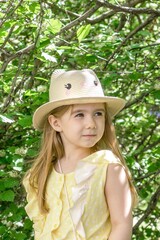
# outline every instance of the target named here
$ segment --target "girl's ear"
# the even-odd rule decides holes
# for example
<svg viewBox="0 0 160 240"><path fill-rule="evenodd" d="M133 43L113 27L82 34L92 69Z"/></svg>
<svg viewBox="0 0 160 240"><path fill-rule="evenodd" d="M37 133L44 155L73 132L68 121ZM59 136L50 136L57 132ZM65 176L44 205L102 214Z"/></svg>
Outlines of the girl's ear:
<svg viewBox="0 0 160 240"><path fill-rule="evenodd" d="M61 132L61 128L59 123L59 119L52 115L49 115L48 118L48 120L51 126L55 131L60 132Z"/></svg>

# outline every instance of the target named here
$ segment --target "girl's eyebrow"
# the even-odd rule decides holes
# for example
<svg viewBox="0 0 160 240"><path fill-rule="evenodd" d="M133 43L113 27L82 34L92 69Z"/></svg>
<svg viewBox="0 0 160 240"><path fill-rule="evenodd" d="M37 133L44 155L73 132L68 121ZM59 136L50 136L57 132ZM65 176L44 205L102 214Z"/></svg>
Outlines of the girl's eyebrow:
<svg viewBox="0 0 160 240"><path fill-rule="evenodd" d="M83 109L74 109L76 110L72 110L72 114L74 114L80 112L87 112L87 110ZM105 109L103 108L99 108L101 109L94 109L93 112L99 112L97 111L104 112L105 112Z"/></svg>

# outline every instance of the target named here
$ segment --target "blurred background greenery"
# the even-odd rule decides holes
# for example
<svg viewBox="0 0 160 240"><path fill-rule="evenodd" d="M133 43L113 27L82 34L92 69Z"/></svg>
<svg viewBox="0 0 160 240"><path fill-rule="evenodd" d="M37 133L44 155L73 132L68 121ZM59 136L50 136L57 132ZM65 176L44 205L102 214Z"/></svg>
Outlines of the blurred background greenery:
<svg viewBox="0 0 160 240"><path fill-rule="evenodd" d="M159 164L160 153L159 142L160 109L159 107L160 91L160 3L156 0L149 1L141 0L121 0L99 1L85 0L81 1L65 0L19 0L9 1L1 0L0 5L0 55L0 104L1 110L0 119L0 235L2 240L25 240L33 239L32 224L26 215L24 208L26 203L24 190L21 183L25 171L29 168L30 162L36 155L39 148L40 133L34 130L32 126L32 114L38 106L48 101L48 90L51 73L56 69L63 68L67 70L75 69L90 68L96 72L105 90L105 94L122 97L128 101L124 110L114 119L120 144L128 166L132 173L139 196L139 204L134 213L134 221L133 240L157 240L160 228L160 223L158 222L159 210L158 200L160 195L159 178L160 169Z"/></svg>

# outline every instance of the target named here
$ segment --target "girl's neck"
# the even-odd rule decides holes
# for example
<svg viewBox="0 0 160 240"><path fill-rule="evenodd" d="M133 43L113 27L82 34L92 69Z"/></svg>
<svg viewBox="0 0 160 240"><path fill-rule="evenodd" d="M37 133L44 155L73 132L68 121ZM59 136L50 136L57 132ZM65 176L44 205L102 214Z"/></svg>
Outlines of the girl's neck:
<svg viewBox="0 0 160 240"><path fill-rule="evenodd" d="M80 160L90 155L92 152L90 149L79 149L75 151L71 150L72 151L65 151L65 154L60 161L63 161L71 163L72 161L72 163L76 163Z"/></svg>
<svg viewBox="0 0 160 240"><path fill-rule="evenodd" d="M59 162L61 166L63 173L66 174L72 172L74 172L76 168L79 161L84 158L90 155L91 153L90 149L85 149L85 151L79 151L81 150L73 151L69 152L69 151L66 153L65 154L60 160L59 158ZM56 171L60 172L59 166L58 165L58 161L55 166Z"/></svg>

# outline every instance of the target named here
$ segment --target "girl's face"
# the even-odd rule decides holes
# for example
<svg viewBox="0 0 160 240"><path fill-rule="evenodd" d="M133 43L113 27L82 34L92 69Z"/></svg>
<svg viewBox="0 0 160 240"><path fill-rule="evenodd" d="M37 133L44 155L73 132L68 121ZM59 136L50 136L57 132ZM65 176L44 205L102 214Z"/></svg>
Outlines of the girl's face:
<svg viewBox="0 0 160 240"><path fill-rule="evenodd" d="M76 148L81 148L85 149L92 148L102 137L104 132L105 124L105 107L103 103L97 103L93 104L77 104L70 107L69 110L64 113L61 117L57 118L51 114L48 119L51 125L56 131L60 132L61 137L64 145L64 149L69 148L67 147Z"/></svg>

